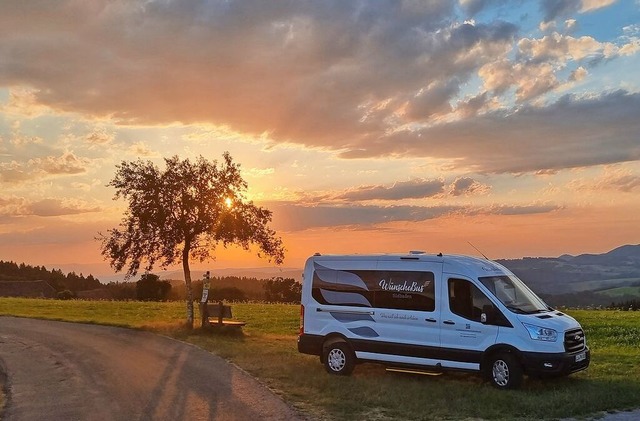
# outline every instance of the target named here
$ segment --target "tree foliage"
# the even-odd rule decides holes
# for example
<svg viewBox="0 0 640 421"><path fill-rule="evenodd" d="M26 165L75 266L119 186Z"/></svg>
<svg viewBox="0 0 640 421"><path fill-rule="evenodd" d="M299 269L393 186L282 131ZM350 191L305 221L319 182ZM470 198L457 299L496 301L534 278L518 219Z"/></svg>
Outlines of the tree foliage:
<svg viewBox="0 0 640 421"><path fill-rule="evenodd" d="M59 292L67 290L73 293L75 292L100 288L101 284L98 279L94 278L91 274L86 277L81 274L77 275L74 271L65 275L60 269L47 270L45 266L31 266L24 263L18 264L11 261L0 261L0 281L27 281L44 280L55 289Z"/></svg>
<svg viewBox="0 0 640 421"><path fill-rule="evenodd" d="M291 278L277 277L266 281L264 285L265 293L265 299L270 302L300 302L301 292L302 285Z"/></svg>
<svg viewBox="0 0 640 421"><path fill-rule="evenodd" d="M141 276L140 280L136 281L136 299L142 301L166 301L171 289L171 283L168 281L161 281L158 275L148 273Z"/></svg>
<svg viewBox="0 0 640 421"><path fill-rule="evenodd" d="M187 293L187 326L193 326L193 295L191 287L190 259L204 261L213 257L213 252L218 244L226 245L235 244L248 251L253 244L257 246L259 256L265 256L277 264L283 263L284 250L281 240L268 225L272 215L269 210L255 205L244 196L248 185L241 176L239 165L234 163L229 153L224 153L222 162L210 162L201 156L194 162L176 156L164 159L165 169L160 169L152 161L123 162L117 166L116 174L109 184L116 189L115 198L128 200L128 207L119 227L109 230L106 235L99 234L102 253L116 271L125 270L127 277L134 276L142 268L149 272L156 264L167 267L180 262L183 268Z"/></svg>

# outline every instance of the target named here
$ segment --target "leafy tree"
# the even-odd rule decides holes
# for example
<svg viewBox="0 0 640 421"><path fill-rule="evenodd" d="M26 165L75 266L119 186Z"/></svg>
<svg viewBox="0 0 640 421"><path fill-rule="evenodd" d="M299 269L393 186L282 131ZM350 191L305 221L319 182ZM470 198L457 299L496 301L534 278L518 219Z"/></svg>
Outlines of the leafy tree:
<svg viewBox="0 0 640 421"><path fill-rule="evenodd" d="M113 298L115 300L132 300L136 299L136 285L132 282L110 282L104 286Z"/></svg>
<svg viewBox="0 0 640 421"><path fill-rule="evenodd" d="M102 285L99 280L90 275L85 278L82 274L78 275L74 272L64 275L60 269L54 269L50 272L44 267L35 266L35 267L22 263L19 265L13 262L5 262L0 260L0 280L22 281L43 280L53 287L57 292L68 290L74 294L78 291L100 288Z"/></svg>
<svg viewBox="0 0 640 421"><path fill-rule="evenodd" d="M72 291L68 290L64 290L57 293L57 298L61 300L69 300L74 298L74 295Z"/></svg>
<svg viewBox="0 0 640 421"><path fill-rule="evenodd" d="M266 281L264 285L265 293L265 297L267 301L276 302L300 302L301 288L303 286L292 278L287 278L277 277Z"/></svg>
<svg viewBox="0 0 640 421"><path fill-rule="evenodd" d="M119 228L109 230L107 235L99 234L102 253L116 271L126 270L127 277L135 276L140 268L150 271L157 262L164 268L178 262L182 263L186 287L187 317L187 327L193 327L194 316L190 264L191 257L203 261L212 258L216 245L236 244L248 251L253 244L259 248L259 256L263 255L280 265L285 257L282 241L268 225L271 220L271 212L246 200L245 194L248 185L241 176L239 166L226 151L222 163L208 161L201 156L194 162L177 157L165 158L165 169L161 170L150 161L123 162L117 166L116 176L108 184L116 189L115 199L123 198L128 200L128 206Z"/></svg>
<svg viewBox="0 0 640 421"><path fill-rule="evenodd" d="M215 287L210 290L210 296L214 298L219 301L221 300L238 301L245 301L247 298L244 292L240 289L236 287L229 287L217 288Z"/></svg>
<svg viewBox="0 0 640 421"><path fill-rule="evenodd" d="M171 289L171 283L167 281L161 281L158 275L148 273L143 275L142 275L140 280L136 282L136 299L143 301L165 301Z"/></svg>

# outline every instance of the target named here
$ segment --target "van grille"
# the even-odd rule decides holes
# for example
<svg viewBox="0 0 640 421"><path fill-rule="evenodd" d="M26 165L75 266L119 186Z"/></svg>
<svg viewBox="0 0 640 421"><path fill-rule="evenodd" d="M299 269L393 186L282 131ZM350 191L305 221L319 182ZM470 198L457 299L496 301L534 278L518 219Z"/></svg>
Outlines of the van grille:
<svg viewBox="0 0 640 421"><path fill-rule="evenodd" d="M566 352L571 353L582 351L585 347L585 337L584 333L582 329L577 328L569 331L565 332L564 341L564 347Z"/></svg>

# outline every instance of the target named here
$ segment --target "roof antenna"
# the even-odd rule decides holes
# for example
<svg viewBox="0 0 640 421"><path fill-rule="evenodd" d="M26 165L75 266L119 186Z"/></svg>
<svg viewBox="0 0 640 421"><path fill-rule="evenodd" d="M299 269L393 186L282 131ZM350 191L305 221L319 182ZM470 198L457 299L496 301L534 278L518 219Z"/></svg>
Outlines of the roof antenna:
<svg viewBox="0 0 640 421"><path fill-rule="evenodd" d="M467 241L470 246L471 244L471 248L472 247L481 255L487 260L491 260L486 256L476 247L469 241Z"/></svg>

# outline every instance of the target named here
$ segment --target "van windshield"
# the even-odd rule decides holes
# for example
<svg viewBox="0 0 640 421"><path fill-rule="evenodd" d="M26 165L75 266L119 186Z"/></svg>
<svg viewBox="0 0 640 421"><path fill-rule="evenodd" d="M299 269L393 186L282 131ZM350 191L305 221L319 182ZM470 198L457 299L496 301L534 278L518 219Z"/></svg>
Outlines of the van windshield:
<svg viewBox="0 0 640 421"><path fill-rule="evenodd" d="M515 276L491 276L489 277L479 277L480 282L501 302L511 311L515 313L526 314L541 313L553 310L545 303L518 278Z"/></svg>

